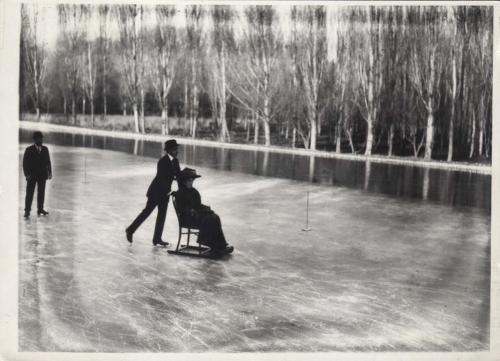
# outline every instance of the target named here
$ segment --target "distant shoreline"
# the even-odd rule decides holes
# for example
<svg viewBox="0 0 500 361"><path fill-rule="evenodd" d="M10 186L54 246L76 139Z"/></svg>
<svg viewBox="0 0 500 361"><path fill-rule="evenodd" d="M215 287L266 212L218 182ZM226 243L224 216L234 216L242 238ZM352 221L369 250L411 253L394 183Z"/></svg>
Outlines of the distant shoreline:
<svg viewBox="0 0 500 361"><path fill-rule="evenodd" d="M381 155L374 155L368 156L356 154L343 153L339 153L317 150L311 150L300 148L288 148L277 146L270 146L250 144L228 143L217 141L196 139L174 136L179 144L197 145L204 146L235 149L292 154L325 158L332 158L348 160L389 164L413 166L434 169L438 169L467 172L491 175L492 169L491 165L470 164L462 162L428 161L421 159L410 158L394 156L390 157ZM60 132L75 134L80 134L112 137L126 139L132 139L162 142L171 136L167 136L156 134L143 134L121 131L114 131L71 126L22 120L19 123L19 127L23 129Z"/></svg>

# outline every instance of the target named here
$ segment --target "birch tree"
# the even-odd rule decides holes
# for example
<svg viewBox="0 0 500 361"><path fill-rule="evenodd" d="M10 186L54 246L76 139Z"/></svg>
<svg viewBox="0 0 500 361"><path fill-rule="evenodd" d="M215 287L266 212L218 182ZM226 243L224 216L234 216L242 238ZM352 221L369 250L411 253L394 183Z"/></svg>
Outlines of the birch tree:
<svg viewBox="0 0 500 361"><path fill-rule="evenodd" d="M62 28L61 37L61 45L64 49L64 67L63 71L65 75L65 82L71 102L71 111L73 122L76 125L76 104L82 85L82 71L81 56L83 40L85 36L86 28L82 26L83 22L85 7L81 5L57 5L59 18L59 22Z"/></svg>
<svg viewBox="0 0 500 361"><path fill-rule="evenodd" d="M102 91L103 115L103 119L105 120L107 115L108 109L107 111L108 101L107 97L108 93L108 64L109 42L110 44L109 35L109 25L110 21L109 18L110 10L109 5L98 5L99 21L99 28L100 48L100 52L102 64L101 87Z"/></svg>
<svg viewBox="0 0 500 361"><path fill-rule="evenodd" d="M380 109L381 93L383 81L383 65L384 50L382 38L384 29L384 24L383 13L379 7L369 6L364 9L359 7L354 13L352 20L352 26L356 27L360 30L354 30L357 52L356 61L357 67L356 72L357 78L357 82L361 94L358 101L358 106L366 123L366 134L365 155L371 155L373 146L374 134L374 130Z"/></svg>
<svg viewBox="0 0 500 361"><path fill-rule="evenodd" d="M227 64L229 52L229 48L233 46L234 42L232 26L234 11L230 6L222 5L216 5L211 8L212 27L213 25L212 36L212 45L213 51L211 64L211 68L212 97L217 104L218 125L220 123L220 130L219 139L222 141L230 141L230 136L226 118L226 108L229 95L227 88Z"/></svg>
<svg viewBox="0 0 500 361"><path fill-rule="evenodd" d="M199 85L201 78L198 73L201 66L199 56L202 52L203 40L203 20L205 12L204 7L200 5L187 5L185 9L187 40L190 58L191 94L190 123L190 133L192 138L196 137L197 124L199 113Z"/></svg>
<svg viewBox="0 0 500 361"><path fill-rule="evenodd" d="M493 46L492 39L492 14L483 8L479 8L471 9L472 24L474 34L471 43L471 62L472 72L474 79L474 91L476 95L474 114L472 126L474 130L478 127L477 142L477 153L475 149L475 137L471 136L471 146L469 156L470 159L476 152L478 156L483 156L485 143L486 125L491 115L492 83L492 72L493 68L492 55L492 50Z"/></svg>
<svg viewBox="0 0 500 361"><path fill-rule="evenodd" d="M168 96L174 80L176 67L179 57L178 55L179 45L176 28L173 22L176 11L175 6L169 5L156 5L155 10L156 21L155 38L153 56L154 62L151 68L151 80L159 106L161 110L162 128L162 134L169 134L168 101Z"/></svg>
<svg viewBox="0 0 500 361"><path fill-rule="evenodd" d="M140 49L140 33L141 29L140 8L138 5L121 5L117 7L116 12L119 28L119 48L121 72L123 83L124 92L132 108L134 116L134 131L138 133L140 131L139 126L140 86L140 67L139 63Z"/></svg>
<svg viewBox="0 0 500 361"><path fill-rule="evenodd" d="M270 5L248 6L245 10L246 27L243 33L242 47L231 67L232 82L229 90L244 110L252 112L257 119L264 125L265 146L271 145L271 136L270 125L272 120L281 112L284 105L277 93L281 90L280 67L282 44L282 38L278 27L276 10Z"/></svg>
<svg viewBox="0 0 500 361"><path fill-rule="evenodd" d="M297 57L298 70L300 79L303 87L306 104L306 110L309 134L309 143L305 146L312 150L316 149L319 124L320 106L320 86L324 76L327 60L326 27L326 12L324 6L301 6L298 11L301 27L299 34Z"/></svg>
<svg viewBox="0 0 500 361"><path fill-rule="evenodd" d="M21 34L21 59L23 68L25 72L27 84L26 88L35 108L36 115L38 120L40 119L40 108L45 88L47 69L47 58L48 60L46 45L41 37L40 28L41 13L37 5L21 4L21 19L22 23Z"/></svg>
<svg viewBox="0 0 500 361"><path fill-rule="evenodd" d="M97 81L97 63L98 53L97 44L98 44L92 36L90 29L91 25L94 20L93 13L93 9L87 5L81 9L83 9L83 18L86 29L84 36L84 50L82 63L85 67L83 78L83 84L84 92L90 103L91 127L94 128L95 112L95 93Z"/></svg>
<svg viewBox="0 0 500 361"><path fill-rule="evenodd" d="M425 151L424 159L429 160L432 158L432 151L434 140L434 115L439 106L442 94L440 87L443 71L443 67L446 63L445 53L442 51L443 41L443 35L442 23L446 18L446 10L439 8L422 6L414 9L409 13L409 23L413 25L413 32L414 36L412 40L413 47L411 51L410 60L410 78L421 102L425 110L426 116Z"/></svg>

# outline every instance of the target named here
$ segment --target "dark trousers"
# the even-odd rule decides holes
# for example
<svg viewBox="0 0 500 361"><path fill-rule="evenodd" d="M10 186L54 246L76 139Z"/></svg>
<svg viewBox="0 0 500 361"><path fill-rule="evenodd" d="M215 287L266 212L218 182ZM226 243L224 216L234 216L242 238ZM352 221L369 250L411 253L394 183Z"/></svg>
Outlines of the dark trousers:
<svg viewBox="0 0 500 361"><path fill-rule="evenodd" d="M157 206L158 208L157 217L156 221L154 234L153 238L153 242L157 242L161 240L161 238L163 231L167 210L169 198L154 199L149 196L145 207L132 223L127 229L127 232L134 233L153 211Z"/></svg>
<svg viewBox="0 0 500 361"><path fill-rule="evenodd" d="M25 204L25 212L28 213L31 211L31 207L33 199L35 188L38 184L37 191L37 207L38 211L43 210L44 206L45 190L46 180L44 179L39 180L33 179L27 181Z"/></svg>

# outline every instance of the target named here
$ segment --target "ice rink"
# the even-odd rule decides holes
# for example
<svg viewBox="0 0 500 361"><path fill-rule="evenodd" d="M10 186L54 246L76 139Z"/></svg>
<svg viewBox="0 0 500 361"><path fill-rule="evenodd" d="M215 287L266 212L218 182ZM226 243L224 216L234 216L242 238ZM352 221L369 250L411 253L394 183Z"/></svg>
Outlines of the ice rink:
<svg viewBox="0 0 500 361"><path fill-rule="evenodd" d="M139 229L131 246L126 240L124 230L145 205L147 188L156 171L156 159L105 150L49 145L54 169L54 179L48 182L46 207L51 216L39 219L33 211L30 220L23 220L25 181L20 169L19 318L19 351L161 352L406 351L461 351L484 350L489 347L490 237L490 215L483 209L445 206L437 203L405 199L344 188L195 167L202 177L195 182L205 204L209 204L221 217L227 240L236 247L230 258L218 261L177 256L167 253L167 248L153 247L151 242L156 212ZM177 241L177 221L170 203L163 239L172 243ZM304 232L306 190L310 192L310 232ZM20 144L20 161L26 144Z"/></svg>

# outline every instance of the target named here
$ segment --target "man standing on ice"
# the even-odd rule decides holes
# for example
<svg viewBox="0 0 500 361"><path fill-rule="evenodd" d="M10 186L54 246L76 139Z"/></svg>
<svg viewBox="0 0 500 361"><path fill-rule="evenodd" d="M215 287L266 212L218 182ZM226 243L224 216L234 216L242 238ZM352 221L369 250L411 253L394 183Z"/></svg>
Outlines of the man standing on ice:
<svg viewBox="0 0 500 361"><path fill-rule="evenodd" d="M23 159L23 170L27 181L25 203L25 209L24 218L29 218L35 189L37 185L37 215L47 216L49 213L44 210L45 189L46 181L52 178L52 170L49 152L47 147L42 145L43 141L43 134L39 131L35 131L33 135L34 144L26 148Z"/></svg>
<svg viewBox="0 0 500 361"><path fill-rule="evenodd" d="M167 154L158 161L157 168L157 173L150 185L147 192L147 202L145 207L132 223L126 230L126 238L132 244L134 233L144 221L153 211L157 206L158 210L153 240L153 245L167 246L169 244L161 239L165 221L171 187L173 181L180 172L180 167L177 159L178 147L176 140L169 140L165 142L164 149Z"/></svg>

